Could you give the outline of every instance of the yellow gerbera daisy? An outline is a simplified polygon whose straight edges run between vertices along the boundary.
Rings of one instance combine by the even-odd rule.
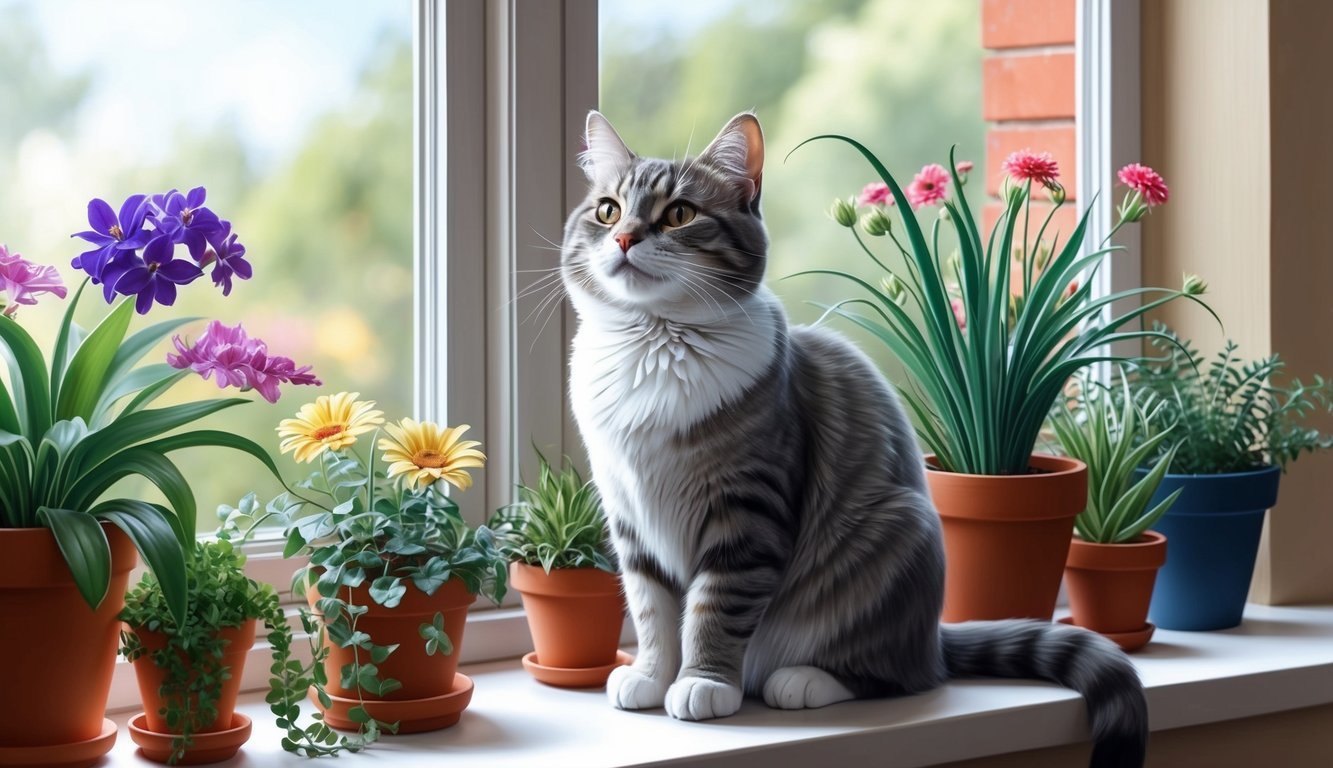
[[[303,405],[295,418],[286,419],[280,422],[277,431],[282,438],[280,448],[282,453],[294,450],[294,459],[299,462],[311,462],[326,450],[341,450],[355,444],[358,435],[372,430],[384,422],[382,411],[374,410],[375,401],[357,401],[358,393],[341,392],[333,395],[320,396],[315,402]]]
[[[443,428],[432,422],[417,422],[410,418],[404,418],[397,424],[385,424],[385,430],[390,437],[381,437],[378,445],[388,463],[388,477],[404,476],[409,486],[414,489],[430,485],[441,478],[463,491],[470,487],[473,479],[464,469],[482,467],[485,460],[484,454],[477,450],[480,442],[458,439],[470,426],[464,425],[452,428]]]

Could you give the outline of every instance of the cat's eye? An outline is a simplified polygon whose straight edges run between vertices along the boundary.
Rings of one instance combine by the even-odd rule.
[[[604,224],[609,225],[613,224],[619,220],[621,213],[620,206],[615,202],[607,198],[603,198],[598,204],[596,211],[596,216],[599,221]]]
[[[682,202],[673,202],[667,208],[662,219],[662,225],[668,228],[673,228],[683,226],[691,221],[695,218],[697,211],[692,205]]]

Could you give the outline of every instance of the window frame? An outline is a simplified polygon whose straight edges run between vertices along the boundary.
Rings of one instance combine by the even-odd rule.
[[[537,470],[531,446],[560,452],[583,464],[582,445],[567,404],[568,347],[577,323],[569,306],[559,307],[546,325],[523,320],[538,308],[544,293],[525,295],[535,280],[560,263],[556,251],[565,215],[584,194],[584,179],[571,160],[581,147],[585,115],[599,101],[598,0],[416,0],[413,25],[414,77],[414,409],[418,418],[473,425],[470,435],[483,441],[489,459],[472,490],[457,498],[466,519],[475,526],[513,498],[514,485]],[[1076,54],[1078,200],[1094,201],[1085,247],[1090,252],[1112,227],[1114,169],[1139,158],[1139,0],[1078,0]],[[532,648],[522,608],[513,597],[498,609],[482,606],[471,615],[461,661],[468,663],[519,656]],[[1117,237],[1125,247],[1098,276],[1098,295],[1141,285],[1137,229],[1127,227]],[[248,544],[248,573],[285,591],[300,559],[283,560],[280,541],[266,539]],[[109,708],[137,707],[137,691],[128,664],[120,663],[116,675]],[[265,687],[269,647],[261,638],[247,665],[242,687],[249,690]],[[1134,299],[1116,303],[1116,313],[1137,305]]]

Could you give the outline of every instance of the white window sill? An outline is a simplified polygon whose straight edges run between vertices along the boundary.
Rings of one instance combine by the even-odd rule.
[[[372,749],[397,767],[433,766],[445,759],[456,765],[514,766],[616,766],[679,765],[728,767],[827,764],[893,755],[894,766],[920,766],[1078,742],[1087,739],[1084,709],[1076,693],[1035,681],[959,680],[930,693],[908,698],[845,703],[819,710],[781,713],[749,700],[737,716],[707,723],[682,723],[667,718],[661,710],[633,713],[613,710],[601,691],[566,691],[537,684],[512,660],[466,666],[476,685],[474,699],[457,727],[429,734],[386,738]],[[1152,729],[1157,731],[1333,703],[1333,607],[1283,608],[1251,605],[1241,628],[1215,633],[1158,632],[1151,645],[1133,657],[1148,690]],[[241,710],[254,719],[254,734],[234,765],[300,765],[308,761],[284,754],[261,692],[244,695]],[[107,766],[154,765],[139,757],[124,725],[130,713],[114,716],[122,729]]]

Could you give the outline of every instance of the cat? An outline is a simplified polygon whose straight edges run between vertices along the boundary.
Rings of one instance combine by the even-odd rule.
[[[560,270],[579,322],[571,353],[570,386],[574,412],[605,507],[640,647],[633,665],[614,670],[606,686],[611,703],[626,710],[662,707],[675,719],[700,720],[732,715],[747,694],[782,709],[819,707],[851,699],[923,692],[964,675],[1044,678],[1077,689],[1087,700],[1094,739],[1093,766],[1141,766],[1147,741],[1147,711],[1133,664],[1109,641],[1086,630],[1033,620],[940,625],[944,564],[940,525],[926,486],[922,455],[896,393],[865,355],[836,333],[817,327],[789,326],[777,297],[763,284],[768,239],[759,209],[764,151],[761,127],[753,114],[740,113],[698,155],[679,162],[639,157],[628,148],[605,117],[594,111],[586,119],[586,150],[579,157],[590,191],[566,220]]]

